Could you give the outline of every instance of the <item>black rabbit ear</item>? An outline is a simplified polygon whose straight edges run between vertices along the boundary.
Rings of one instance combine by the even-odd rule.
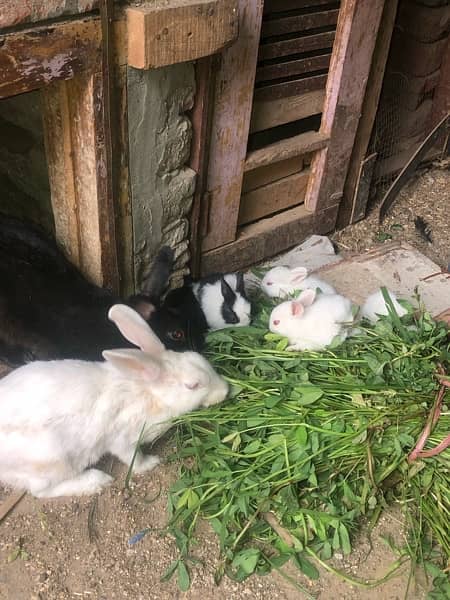
[[[225,279],[224,276],[221,276],[221,290],[225,303],[231,306],[233,305],[236,299],[236,295],[229,284],[228,283]]]
[[[174,251],[168,246],[162,246],[155,258],[149,274],[142,286],[142,292],[154,303],[158,303],[168,287],[170,276],[173,270],[174,260]]]
[[[245,293],[244,276],[242,272],[237,272],[236,275],[236,289],[241,295],[245,296]]]

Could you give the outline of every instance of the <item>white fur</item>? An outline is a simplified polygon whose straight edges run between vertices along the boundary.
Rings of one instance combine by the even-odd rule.
[[[139,322],[129,307],[117,305],[110,310],[110,315],[127,338],[139,336],[141,343],[147,347],[147,352],[135,349],[104,351],[106,362],[90,362],[71,360],[29,363],[0,380],[0,480],[7,484],[28,490],[35,496],[46,497],[95,493],[110,483],[113,478],[98,469],[88,468],[109,452],[126,464],[130,464],[142,427],[146,424],[142,442],[152,442],[170,427],[169,419],[203,406],[209,406],[222,401],[226,397],[228,386],[201,355],[193,352],[178,353],[165,350],[144,320],[139,317],[141,332],[137,332]],[[157,456],[145,456],[138,450],[133,469],[140,472],[154,468],[160,461]],[[135,324],[130,334],[127,322]]]
[[[210,330],[216,330],[232,326],[246,326],[250,324],[251,316],[251,306],[249,301],[236,291],[237,285],[237,276],[234,274],[225,274],[224,279],[236,294],[236,299],[232,308],[239,319],[238,323],[231,324],[226,322],[222,315],[221,309],[224,299],[222,294],[220,281],[211,284],[209,283],[203,285],[200,296],[200,288],[199,284],[194,284],[193,291],[200,303],[208,325]]]
[[[389,315],[388,307],[384,299],[381,289],[380,289],[368,296],[360,310],[360,317],[368,319],[370,322],[374,323],[378,321],[380,315]],[[407,313],[407,310],[399,304],[395,295],[390,290],[386,290],[392,302],[398,316],[401,317]]]
[[[269,329],[273,332],[287,337],[290,343],[289,350],[321,350],[330,344],[335,337],[339,335],[343,339],[348,336],[344,324],[353,322],[351,301],[341,295],[333,294],[321,294],[315,299],[316,293],[310,289],[302,292],[296,301],[286,301],[274,308],[270,316]]]
[[[290,268],[286,266],[279,266],[271,269],[265,274],[261,282],[261,287],[264,293],[270,297],[275,297],[283,298],[297,291],[302,291],[308,289],[314,289],[319,288],[323,294],[335,294],[336,290],[331,285],[319,278],[314,276],[308,276],[307,268],[301,267]]]

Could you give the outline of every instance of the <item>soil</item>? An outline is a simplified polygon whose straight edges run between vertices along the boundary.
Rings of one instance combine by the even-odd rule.
[[[166,518],[167,490],[177,477],[177,464],[162,464],[150,474],[133,477],[130,490],[124,488],[125,468],[112,459],[106,459],[102,466],[117,477],[114,485],[100,494],[89,497],[40,500],[26,495],[0,524],[0,600],[73,600],[79,598],[97,600],[126,599],[141,600],[179,598],[210,600],[221,598],[228,600],[258,599],[263,600],[291,600],[305,598],[304,594],[277,572],[263,577],[254,576],[239,584],[225,577],[217,587],[213,576],[220,562],[216,538],[205,522],[198,532],[198,545],[191,550],[198,562],[190,567],[192,586],[187,593],[180,592],[175,579],[161,583],[161,576],[178,554],[173,539],[164,533]],[[444,268],[450,260],[448,243],[450,174],[440,166],[424,172],[404,190],[382,227],[378,227],[375,212],[362,222],[335,234],[334,241],[345,251],[363,251],[379,243],[379,230],[396,239],[409,240]],[[389,538],[401,546],[403,541],[403,523],[398,506],[384,512],[369,540],[364,532],[355,542],[352,554],[348,556],[336,555],[332,563],[335,568],[361,580],[379,578],[386,574],[397,557],[383,539]],[[410,579],[410,568],[408,563],[391,579],[374,590],[356,587],[321,569],[321,578],[314,582],[299,574],[294,567],[287,567],[286,574],[321,600],[392,600],[401,599],[420,600],[426,596],[426,581]],[[431,225],[433,244],[426,242],[418,236],[413,223],[415,214],[422,216]],[[147,529],[146,535],[134,545],[129,544],[130,537]],[[0,508],[12,492],[0,486]],[[162,447],[163,454],[170,450],[170,439]]]

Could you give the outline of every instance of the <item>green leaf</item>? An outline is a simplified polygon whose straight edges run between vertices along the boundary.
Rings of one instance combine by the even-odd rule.
[[[298,386],[294,388],[293,394],[299,405],[303,406],[312,404],[316,401],[323,396],[323,390],[315,386]]]
[[[180,590],[185,592],[189,590],[190,586],[190,578],[189,573],[183,561],[179,560],[178,565],[177,571],[178,577],[178,586]]]
[[[9,563],[13,562],[19,557],[21,550],[20,548],[17,548],[9,554],[7,558],[7,562]]]
[[[297,553],[296,557],[296,561],[299,568],[307,577],[313,580],[317,580],[319,577],[319,573],[316,567],[308,560],[303,556]]]
[[[302,426],[300,426],[296,428],[295,433],[295,437],[297,444],[301,446],[305,446],[307,442],[308,438],[308,433],[306,427]]]
[[[234,557],[231,565],[235,568],[241,569],[247,576],[253,573],[256,567],[260,554],[260,550],[255,548],[247,548],[237,553]]]
[[[170,580],[178,566],[180,560],[176,559],[171,562],[169,566],[163,574],[160,579],[162,581],[166,581]]]
[[[276,406],[281,400],[281,396],[269,396],[264,399],[264,403],[267,408],[272,408]]]
[[[260,439],[256,439],[246,446],[242,451],[246,454],[252,454],[256,452],[260,447],[261,445],[261,441]]]
[[[339,529],[340,538],[342,547],[344,554],[349,554],[351,551],[351,546],[348,532],[344,524],[342,523],[341,522]]]

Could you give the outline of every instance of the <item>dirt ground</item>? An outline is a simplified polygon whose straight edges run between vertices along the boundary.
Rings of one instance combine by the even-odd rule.
[[[64,498],[52,500],[39,500],[27,495],[0,524],[0,600],[73,600],[79,598],[97,600],[124,599],[143,600],[173,598],[242,600],[248,598],[266,600],[299,600],[305,596],[277,572],[264,577],[253,576],[240,585],[225,577],[218,588],[214,582],[214,573],[219,561],[218,547],[214,536],[205,523],[198,533],[198,545],[192,549],[193,555],[201,561],[190,568],[192,583],[189,593],[179,591],[175,580],[160,582],[161,576],[177,554],[174,541],[163,533],[166,517],[167,489],[176,478],[177,465],[162,464],[153,473],[134,477],[131,490],[124,490],[124,467],[108,458],[103,466],[117,476],[115,485],[100,494],[86,498]],[[441,166],[425,171],[404,190],[382,227],[377,225],[375,212],[366,220],[334,235],[333,239],[344,252],[363,251],[386,239],[409,240],[444,268],[450,261],[449,229],[450,173]],[[373,533],[371,543],[363,532],[350,556],[336,555],[333,564],[337,568],[358,579],[376,579],[386,574],[396,557],[383,540],[388,535],[401,545],[403,527],[400,511],[395,507],[383,515]],[[405,598],[420,600],[426,596],[426,582],[421,579],[409,581],[410,571],[407,564],[395,577],[374,590],[357,588],[322,570],[320,581],[310,582],[291,567],[286,573],[321,600],[399,600]],[[421,215],[431,225],[433,244],[423,241],[414,228],[415,215]],[[127,542],[132,536],[146,528],[150,529],[142,540],[131,546]],[[12,492],[0,487],[0,508]]]

